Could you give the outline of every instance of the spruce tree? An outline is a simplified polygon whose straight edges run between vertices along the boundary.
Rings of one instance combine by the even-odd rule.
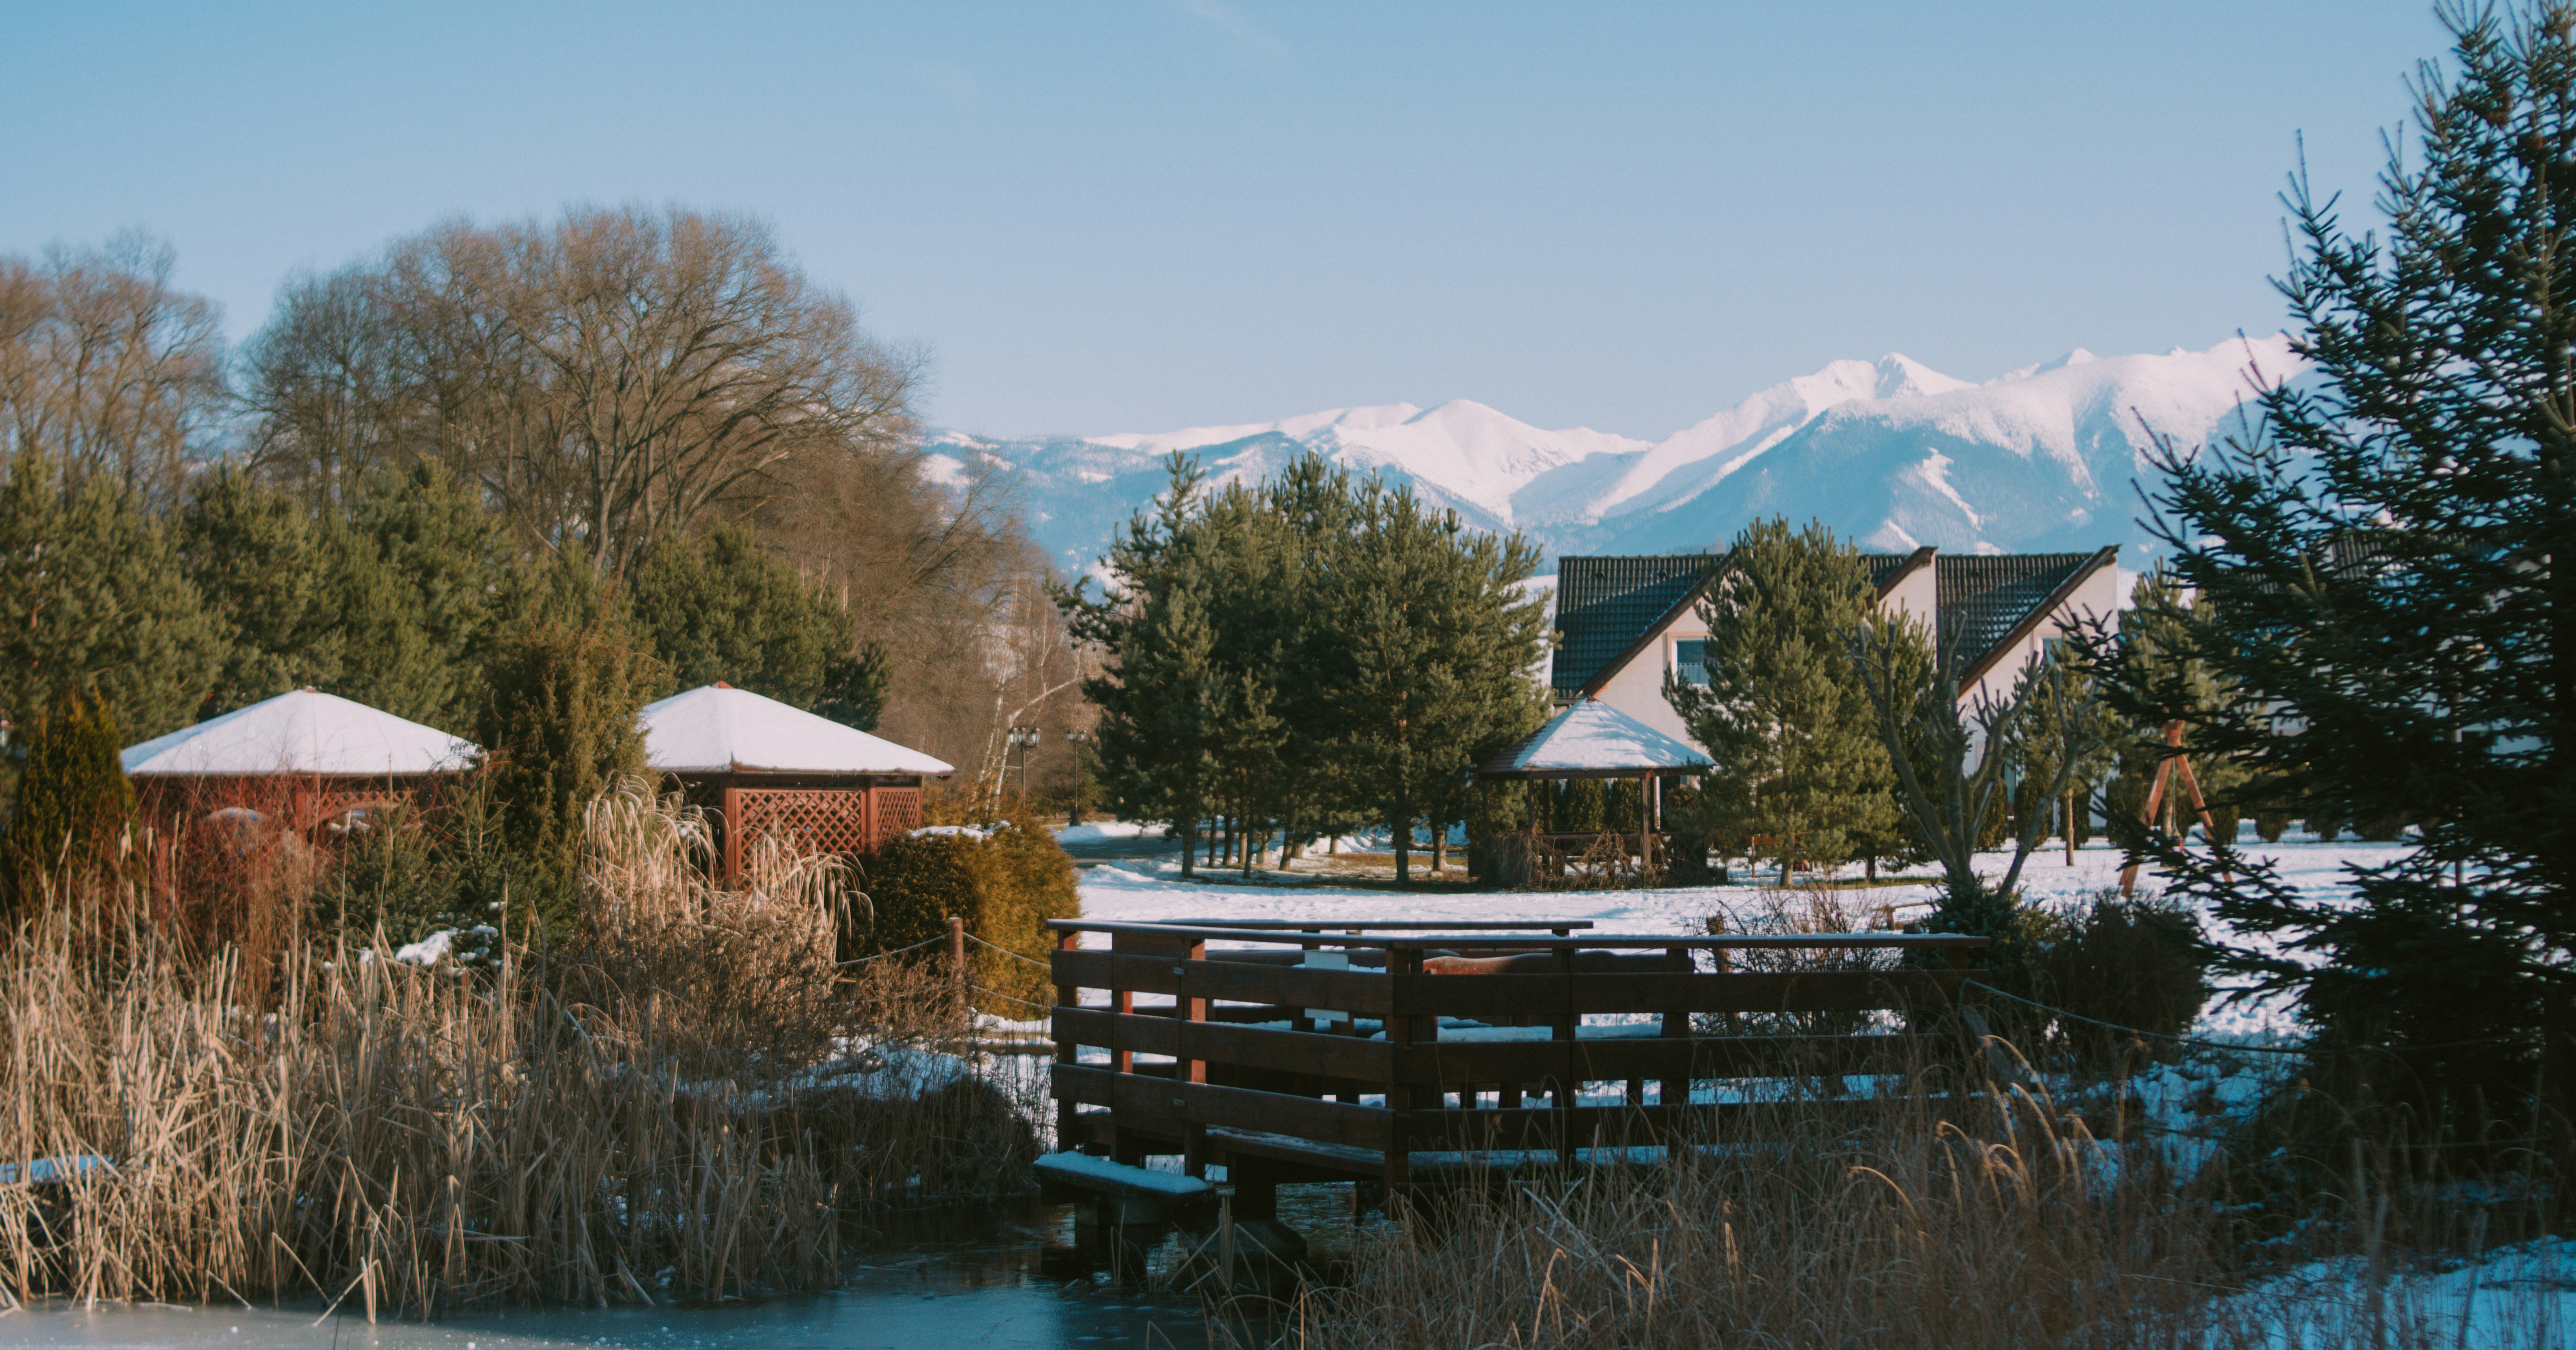
[[[420,463],[403,472],[372,477],[344,520],[325,529],[329,580],[320,602],[344,641],[342,673],[331,692],[444,729],[470,726],[487,703],[482,668],[517,619],[511,609],[533,594],[523,562],[473,488],[437,465]]]
[[[2268,938],[2232,954],[2230,966],[2297,995],[2332,1044],[2408,1048],[2422,1081],[2499,1096],[2529,1088],[2533,1059],[2576,1033],[2576,770],[2567,761],[2576,715],[2576,479],[2576,257],[2565,245],[2576,224],[2576,5],[2548,0],[2509,11],[2463,6],[2442,11],[2455,39],[2451,64],[2418,80],[2414,139],[2380,176],[2386,233],[2348,231],[2337,203],[2295,181],[2288,199],[2299,247],[2281,287],[2295,314],[2294,346],[2312,372],[2262,392],[2260,432],[2195,453],[2169,447],[2154,502],[2178,579],[2204,598],[2185,628],[2189,648],[2268,714],[2256,720],[2204,709],[2189,716],[2195,742],[2241,758],[2267,798],[2321,821],[2416,821],[2421,833],[2396,861],[2353,871],[2350,896],[2313,897],[2233,852],[2157,848],[2174,888],[2213,903],[2232,925]]]
[[[646,771],[638,712],[663,687],[660,669],[640,650],[622,597],[583,561],[562,556],[530,577],[518,604],[519,626],[500,642],[487,672],[488,700],[479,728],[480,740],[492,757],[487,777],[499,836],[511,859],[510,919],[519,935],[540,946],[564,943],[579,931],[578,874],[585,811],[594,799]]]
[[[1701,782],[1701,833],[1730,841],[1768,838],[1785,885],[1794,860],[1836,864],[1858,855],[1894,822],[1887,751],[1849,655],[1850,638],[1870,616],[1875,596],[1859,557],[1816,522],[1794,533],[1783,519],[1750,524],[1735,540],[1698,606],[1708,630],[1705,687],[1668,677],[1667,697],[1718,767]]]
[[[135,795],[119,759],[123,740],[111,710],[94,693],[68,687],[16,733],[23,754],[0,852],[0,901],[7,902],[6,926],[31,915],[44,896],[70,896],[91,885],[134,874],[141,860],[134,847]]]

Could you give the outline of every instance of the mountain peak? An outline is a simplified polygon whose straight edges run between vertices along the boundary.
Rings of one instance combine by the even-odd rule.
[[[1969,383],[1940,373],[1899,353],[1891,352],[1881,357],[1873,366],[1875,378],[1872,397],[1879,398],[1926,397],[1969,387]]]

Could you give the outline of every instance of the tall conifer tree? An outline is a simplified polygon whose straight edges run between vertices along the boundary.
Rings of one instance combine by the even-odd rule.
[[[1815,522],[1795,532],[1781,519],[1746,526],[1717,570],[1698,609],[1709,633],[1704,661],[1710,681],[1705,687],[1668,679],[1667,697],[1716,764],[1697,797],[1706,835],[1745,846],[1756,836],[1768,839],[1785,885],[1793,860],[1841,863],[1887,832],[1895,820],[1887,753],[1848,651],[1852,636],[1870,616],[1874,595],[1859,556]]]
[[[2576,768],[2567,761],[2576,717],[2576,265],[2576,5],[2546,0],[2510,10],[2447,6],[2454,60],[2418,80],[2415,136],[2380,177],[2386,233],[2349,233],[2336,202],[2295,181],[2289,197],[2299,248],[2282,286],[2296,317],[2294,344],[2314,373],[2263,392],[2261,434],[2198,453],[2169,449],[2156,501],[2178,579],[2203,596],[2185,631],[2191,651],[2272,715],[2191,714],[2197,742],[2242,757],[2267,794],[2319,817],[2416,820],[2422,834],[2396,861],[2354,871],[2352,897],[2313,898],[2246,858],[2162,849],[2177,888],[2213,900],[2231,924],[2273,936],[2232,963],[2298,995],[2332,1040],[2416,1048],[2420,1080],[2504,1094],[2529,1087],[2531,1059],[2576,1031]]]

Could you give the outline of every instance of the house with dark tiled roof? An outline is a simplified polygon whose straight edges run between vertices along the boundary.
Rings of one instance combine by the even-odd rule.
[[[1704,683],[1702,659],[1707,631],[1697,601],[1728,564],[1723,553],[1616,557],[1560,557],[1556,593],[1556,645],[1549,674],[1560,705],[1591,697],[1672,736],[1688,739],[1688,731],[1663,695],[1666,675]],[[2070,625],[2087,614],[2115,621],[2119,605],[2116,545],[2089,554],[1945,555],[1928,546],[1906,554],[1864,555],[1880,609],[1909,615],[1937,632],[1961,654],[1960,701],[2007,694],[2020,671]]]

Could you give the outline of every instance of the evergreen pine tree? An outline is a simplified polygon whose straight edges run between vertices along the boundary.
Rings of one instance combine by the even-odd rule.
[[[729,523],[698,537],[667,535],[646,549],[628,578],[628,591],[639,626],[678,687],[698,687],[720,680],[863,729],[873,728],[887,692],[883,650],[857,642],[849,616],[837,601],[808,583],[793,567],[765,551],[747,528]]]
[[[86,886],[133,872],[140,860],[134,848],[135,795],[118,756],[124,745],[115,718],[103,701],[85,690],[67,688],[17,733],[24,753],[0,852],[0,922],[10,926],[30,915],[45,896],[71,896]]]
[[[236,466],[212,468],[193,482],[175,523],[175,547],[190,581],[226,631],[223,668],[198,715],[215,717],[301,686],[338,687],[346,629],[329,593],[332,557],[305,504],[297,497],[263,483]]]
[[[1373,480],[1359,490],[1356,531],[1336,558],[1324,608],[1345,643],[1334,674],[1324,687],[1321,712],[1337,730],[1358,797],[1373,804],[1394,838],[1397,882],[1409,883],[1412,831],[1445,812],[1466,773],[1478,762],[1536,727],[1544,717],[1543,697],[1526,676],[1542,647],[1543,607],[1515,589],[1536,569],[1537,550],[1517,534],[1505,539],[1465,531],[1454,512],[1433,512],[1404,488],[1389,490]]]
[[[1116,581],[1100,600],[1089,600],[1079,586],[1057,596],[1077,637],[1105,651],[1109,669],[1083,683],[1084,693],[1099,709],[1097,762],[1100,784],[1116,812],[1127,819],[1168,819],[1181,837],[1183,875],[1195,875],[1198,831],[1215,805],[1216,752],[1230,693],[1218,664],[1204,537],[1194,531],[1201,474],[1197,461],[1175,454],[1167,463],[1168,485],[1151,517],[1141,512],[1130,520],[1104,561]]]
[[[584,561],[562,556],[532,576],[519,603],[520,625],[500,642],[486,675],[489,699],[479,729],[481,742],[493,757],[487,776],[498,834],[512,859],[510,917],[515,931],[537,945],[560,945],[579,930],[578,878],[584,814],[592,800],[645,771],[643,739],[636,715],[661,686],[660,670],[638,647],[622,597]]]
[[[23,450],[0,472],[0,716],[31,716],[66,686],[91,690],[116,712],[123,729],[140,741],[189,725],[218,681],[228,648],[221,620],[204,606],[161,522],[146,511],[142,498],[102,473],[89,474],[67,489],[47,459]]]
[[[475,724],[487,704],[482,668],[515,620],[511,608],[535,593],[524,574],[525,565],[471,488],[437,465],[421,463],[400,474],[371,479],[345,519],[324,530],[329,576],[320,604],[343,641],[342,672],[332,692],[441,729]]]
[[[1783,519],[1752,523],[1737,537],[1698,606],[1709,633],[1704,661],[1711,682],[1703,687],[1668,678],[1667,697],[1718,767],[1703,779],[1699,798],[1704,834],[1732,841],[1759,836],[1771,840],[1784,885],[1797,858],[1834,865],[1857,855],[1894,822],[1888,756],[1849,655],[1850,641],[1872,612],[1874,595],[1859,556],[1816,523],[1794,533]]]
[[[2167,482],[2154,496],[2177,578],[2203,597],[2183,630],[2189,649],[2271,715],[2256,720],[2196,709],[2189,718],[2196,743],[2242,758],[2267,795],[2319,821],[2417,821],[2422,833],[2397,861],[2357,871],[2350,896],[2310,897],[2246,857],[2159,846],[2173,888],[2212,902],[2235,927],[2269,935],[2264,950],[2238,950],[2229,965],[2297,995],[2333,1044],[2409,1048],[2420,1080],[2501,1096],[2526,1089],[2545,1040],[2576,1035],[2576,773],[2567,761],[2576,716],[2576,472],[2576,284],[2571,148],[2576,145],[2576,6],[2545,0],[2510,11],[2463,6],[2442,12],[2454,35],[2452,69],[2419,80],[2415,143],[2381,175],[2387,233],[2347,233],[2335,201],[2292,186],[2298,253],[2281,286],[2297,318],[2294,345],[2313,373],[2262,393],[2260,433],[2193,454],[2176,447],[2157,457]]]

